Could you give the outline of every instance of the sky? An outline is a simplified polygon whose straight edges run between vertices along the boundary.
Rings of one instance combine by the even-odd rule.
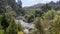
[[[51,1],[54,1],[55,2],[60,0],[20,0],[22,1],[22,5],[23,7],[30,6],[40,3],[46,3],[47,1],[47,3]]]

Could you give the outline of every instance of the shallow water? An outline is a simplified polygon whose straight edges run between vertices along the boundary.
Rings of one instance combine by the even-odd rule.
[[[27,23],[22,20],[15,20],[18,22],[19,21],[21,23],[22,27],[29,28],[34,28],[35,26],[35,25],[31,23]]]

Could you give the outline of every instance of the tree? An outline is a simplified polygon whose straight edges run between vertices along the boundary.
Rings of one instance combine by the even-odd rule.
[[[5,0],[0,0],[0,14],[7,12],[6,11],[5,7],[7,6],[7,1]]]
[[[53,9],[57,11],[60,10],[60,1],[58,1],[54,4],[56,4]]]
[[[24,15],[24,11],[22,9],[22,2],[19,0],[19,3],[18,3],[14,0],[7,0],[8,5],[17,13],[17,16],[23,15],[22,16]]]
[[[22,4],[21,0],[18,0],[17,4],[18,4],[20,8],[22,8]]]
[[[37,10],[35,12],[35,17],[41,17],[43,13],[43,11]]]
[[[43,14],[43,18],[45,19],[49,19],[50,20],[54,18],[56,14],[57,13],[53,10],[52,10],[48,11],[48,12]]]
[[[51,6],[48,4],[46,4],[41,7],[42,11],[48,12],[46,11],[51,10]]]
[[[4,34],[4,30],[0,30],[0,34]]]
[[[19,21],[18,23],[18,31],[23,31],[23,29]]]
[[[40,19],[41,18],[36,18],[35,22],[34,20],[35,26],[37,28],[40,33],[41,34],[45,34],[44,31],[44,30],[41,24]]]
[[[25,21],[29,23],[33,22],[34,20],[34,16],[32,15],[29,15],[25,16]]]
[[[9,25],[8,21],[7,17],[8,18],[6,14],[3,14],[3,16],[1,20],[1,25],[4,30],[5,32],[6,30],[6,29]]]
[[[18,15],[16,13],[10,6],[6,6],[6,12],[5,13],[11,17],[12,15],[14,17]]]
[[[51,26],[50,24],[51,27],[49,29],[50,34],[60,34],[59,31],[60,33],[60,16],[56,16],[51,22]]]
[[[0,17],[0,30],[2,30],[2,28],[1,21],[3,16],[1,14]]]
[[[15,24],[15,19],[13,18],[12,17],[8,28],[6,29],[7,33],[8,34],[17,34],[18,32],[18,27],[16,23]]]

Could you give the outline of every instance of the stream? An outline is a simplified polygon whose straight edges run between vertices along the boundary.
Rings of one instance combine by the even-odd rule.
[[[34,29],[35,27],[35,25],[31,23],[28,23],[24,22],[21,18],[20,20],[16,20],[16,24],[18,21],[20,22],[22,27],[26,29],[24,29],[25,34],[29,34],[29,30],[26,28],[30,28]]]
[[[17,23],[19,21],[21,23],[22,27],[27,28],[34,28],[35,26],[35,25],[31,23],[27,23],[22,20],[16,20]]]

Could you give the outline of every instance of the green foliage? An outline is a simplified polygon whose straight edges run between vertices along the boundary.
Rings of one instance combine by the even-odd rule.
[[[9,26],[6,30],[7,34],[17,34],[18,30],[18,28],[17,24],[16,24],[14,19],[12,18],[10,22]]]
[[[6,14],[1,14],[0,17],[0,30],[4,30],[4,33],[7,34],[17,34],[19,32],[17,31],[22,31],[22,27],[20,27],[20,23],[18,24],[16,24],[15,19],[16,18],[10,17]]]
[[[35,27],[37,30],[33,32],[31,34],[36,34],[37,33],[37,34],[46,34],[44,31],[45,28],[43,28],[43,26],[47,28],[48,28],[46,32],[49,31],[50,34],[60,34],[60,11],[57,10],[60,10],[60,1],[55,3],[54,2],[52,2],[45,4],[42,6],[41,7],[39,6],[40,8],[25,9],[25,10],[22,10],[22,3],[21,0],[16,3],[16,1],[15,0],[0,0],[0,34],[25,34],[22,32],[23,31],[23,29],[20,23],[19,23],[18,24],[15,22],[15,18],[14,17],[16,17],[16,16],[21,16],[25,18],[25,22],[27,22],[30,23],[33,22],[35,24]],[[47,24],[50,24],[47,26],[47,25],[45,26],[43,24],[47,23]],[[51,10],[51,9],[54,9],[54,10]],[[43,13],[45,13],[43,14]],[[50,22],[52,22],[50,23]],[[50,29],[48,30],[48,29]],[[24,9],[24,8],[23,8]],[[55,10],[55,11],[54,10]],[[41,18],[41,19],[40,18]],[[43,19],[42,19],[43,18]],[[41,19],[42,19],[42,20]],[[37,32],[38,32],[38,33]]]
[[[19,4],[15,2],[17,1],[13,0],[0,0],[0,14],[4,13],[8,11],[8,14],[15,16],[17,15],[17,16],[21,14],[24,15],[24,11],[20,8],[22,8],[22,4],[17,5]],[[21,3],[22,3],[22,2],[21,1]],[[21,6],[20,7],[20,5],[21,5]]]
[[[54,10],[52,10],[48,11],[48,12],[43,14],[43,18],[46,19],[51,19],[49,20],[53,19],[56,13]]]
[[[4,13],[5,12],[6,12],[5,8],[7,5],[7,4],[6,0],[0,0],[0,14]]]
[[[0,30],[0,34],[4,34],[4,30]]]
[[[34,17],[41,17],[43,13],[43,11],[37,10],[36,10],[34,15],[36,16]]]
[[[40,20],[41,19],[37,17],[35,21],[34,21],[36,29],[37,28],[39,32],[43,34],[44,32],[44,30],[41,24]]]
[[[1,22],[1,20],[3,16],[1,14],[0,17],[0,29],[2,29]]]
[[[7,0],[9,6],[16,12],[17,16],[23,15],[22,16],[24,15],[24,11],[22,9],[22,4],[21,3],[23,2],[19,1],[18,3],[14,0]]]
[[[24,17],[26,22],[30,23],[34,21],[34,16],[32,15],[27,15]]]
[[[46,11],[51,10],[51,6],[48,4],[46,4],[41,7],[42,11],[48,12]]]
[[[13,17],[17,16],[16,12],[13,10],[12,9],[10,6],[6,6],[6,14],[8,14],[10,16],[15,16]]]
[[[8,15],[16,16],[16,14],[14,10],[13,11],[10,5],[8,5],[8,1],[6,0],[0,0],[0,14],[5,13],[10,14]]]
[[[23,6],[19,6],[22,4],[18,5],[15,1],[16,0],[0,0],[0,31],[1,29],[0,34],[17,34],[18,30],[18,27],[21,31],[22,27],[21,30],[19,26],[21,25],[19,24],[20,25],[16,24],[15,20],[16,19],[12,17],[17,17],[15,16],[19,15],[21,14],[19,13],[24,14],[23,10],[21,9],[22,7]],[[3,30],[5,31],[2,31]]]
[[[18,22],[18,31],[23,31],[23,29],[20,22]]]
[[[21,31],[19,32],[17,33],[19,34],[25,34]]]
[[[51,27],[49,28],[50,34],[60,34],[59,31],[60,33],[60,16],[56,16],[52,21],[51,23]]]
[[[57,11],[56,13],[59,17],[60,15],[60,11]]]
[[[6,30],[6,29],[9,25],[8,21],[7,17],[8,18],[6,14],[3,14],[3,16],[1,20],[1,25],[3,28],[5,32]]]

